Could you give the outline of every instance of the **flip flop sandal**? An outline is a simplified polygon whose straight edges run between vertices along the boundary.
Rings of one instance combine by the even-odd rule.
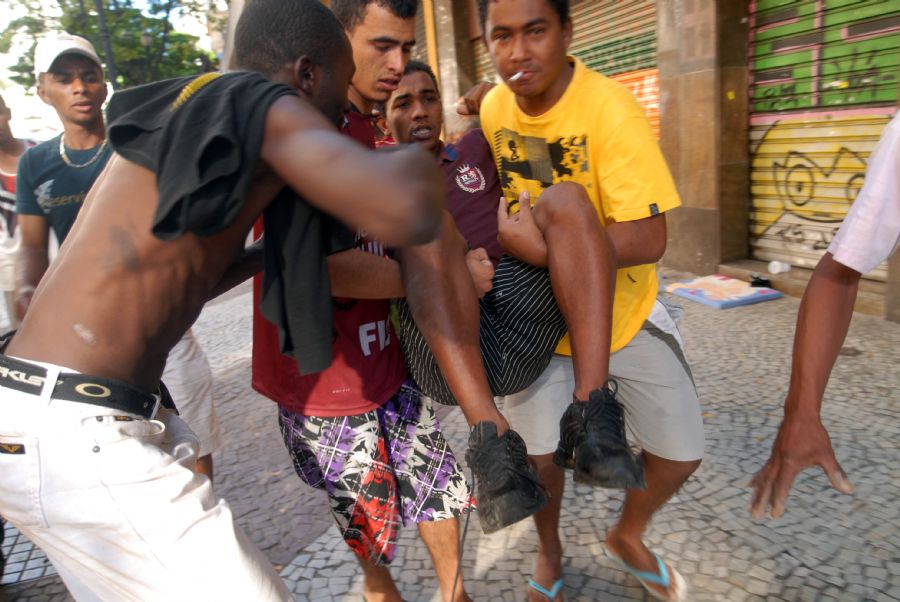
[[[625,571],[637,579],[649,594],[656,599],[666,602],[683,602],[686,598],[688,587],[682,576],[674,568],[668,569],[659,555],[654,554],[658,566],[657,573],[652,573],[638,570],[626,563],[607,547],[605,551],[607,556]],[[648,584],[658,585],[670,593],[664,594],[648,586]]]
[[[552,602],[564,587],[564,581],[562,577],[555,581],[550,589],[545,588],[532,579],[530,577],[527,582],[529,587],[535,590],[546,597]]]

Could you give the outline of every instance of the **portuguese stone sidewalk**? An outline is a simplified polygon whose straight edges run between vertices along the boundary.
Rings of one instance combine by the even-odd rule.
[[[789,359],[798,299],[784,299],[747,307],[721,311],[684,301],[685,313],[681,326],[704,410],[707,456],[698,472],[656,518],[647,536],[648,544],[679,569],[691,586],[691,600],[887,601],[900,599],[900,325],[857,314],[828,388],[824,415],[838,456],[858,490],[848,497],[830,490],[823,475],[813,470],[801,476],[793,491],[787,515],[777,521],[755,522],[745,512],[750,493],[745,484],[766,459],[779,420],[789,372]],[[250,294],[245,287],[206,307],[194,330],[213,364],[219,414],[226,434],[226,449],[216,457],[216,489],[230,501],[238,523],[277,565],[298,600],[361,600],[361,584],[355,562],[332,525],[324,497],[302,485],[294,475],[277,430],[274,405],[250,390]],[[602,550],[603,535],[621,507],[621,494],[572,485],[567,488],[562,519],[566,556],[564,571],[567,600],[649,600],[635,580],[608,564]],[[469,593],[477,600],[523,600],[537,540],[529,520],[491,536],[483,535],[473,515],[465,544],[464,566]],[[0,589],[0,600],[33,602],[71,600],[44,556],[9,526],[3,548],[10,558]],[[400,551],[392,569],[406,600],[439,600],[427,552],[411,528],[402,531]],[[452,446],[462,456],[467,432],[458,410],[438,408]]]

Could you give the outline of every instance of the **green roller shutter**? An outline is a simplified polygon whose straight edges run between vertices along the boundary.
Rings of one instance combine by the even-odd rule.
[[[750,82],[751,194],[751,253],[756,259],[784,261],[801,267],[813,267],[818,262],[843,220],[863,182],[868,159],[885,124],[896,111],[900,65],[900,0],[758,0],[751,15]],[[887,274],[884,264],[867,276],[884,281]]]
[[[657,67],[656,2],[647,0],[608,1],[600,0],[582,0],[571,3],[570,11],[575,33],[570,49],[571,53],[583,61],[587,66],[608,76]]]

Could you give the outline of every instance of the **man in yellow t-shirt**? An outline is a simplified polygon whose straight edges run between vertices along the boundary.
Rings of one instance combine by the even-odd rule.
[[[625,408],[624,421],[643,450],[647,489],[628,489],[621,519],[606,535],[607,552],[653,593],[667,600],[683,600],[686,586],[676,571],[647,549],[640,539],[653,515],[701,464],[704,440],[701,413],[692,377],[681,347],[681,339],[669,310],[659,300],[655,264],[666,250],[666,212],[681,204],[667,167],[642,110],[625,87],[589,70],[566,52],[573,32],[565,0],[478,0],[487,48],[504,83],[488,93],[480,107],[481,126],[491,145],[510,213],[516,213],[525,191],[534,200],[555,184],[568,181],[580,185],[594,204],[613,247],[617,264],[609,373],[618,383],[618,395]],[[609,433],[610,422],[621,422],[624,416],[619,402],[606,403],[599,416],[580,411],[578,403],[568,404],[573,387],[570,348],[565,339],[549,368],[527,391],[506,398],[506,416],[525,440],[540,475],[556,503],[536,515],[540,546],[530,599],[555,598],[561,588],[561,545],[558,534],[559,502],[565,481],[560,466],[572,466],[572,449]],[[560,419],[560,432],[547,427]]]

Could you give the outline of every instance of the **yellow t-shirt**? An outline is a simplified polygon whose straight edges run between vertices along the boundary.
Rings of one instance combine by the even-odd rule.
[[[529,116],[520,109],[511,90],[505,85],[496,86],[484,99],[480,112],[481,123],[486,137],[491,144],[507,203],[517,202],[520,193],[526,189],[534,202],[545,188],[557,182],[570,181],[583,186],[597,209],[603,224],[643,219],[679,206],[681,202],[668,168],[642,108],[624,86],[588,69],[577,59],[569,57],[574,66],[573,78],[560,100],[541,116]],[[650,313],[658,291],[655,263],[618,269],[614,299],[611,350],[615,352],[625,346],[640,329]],[[568,334],[560,343],[556,352],[571,356]]]

